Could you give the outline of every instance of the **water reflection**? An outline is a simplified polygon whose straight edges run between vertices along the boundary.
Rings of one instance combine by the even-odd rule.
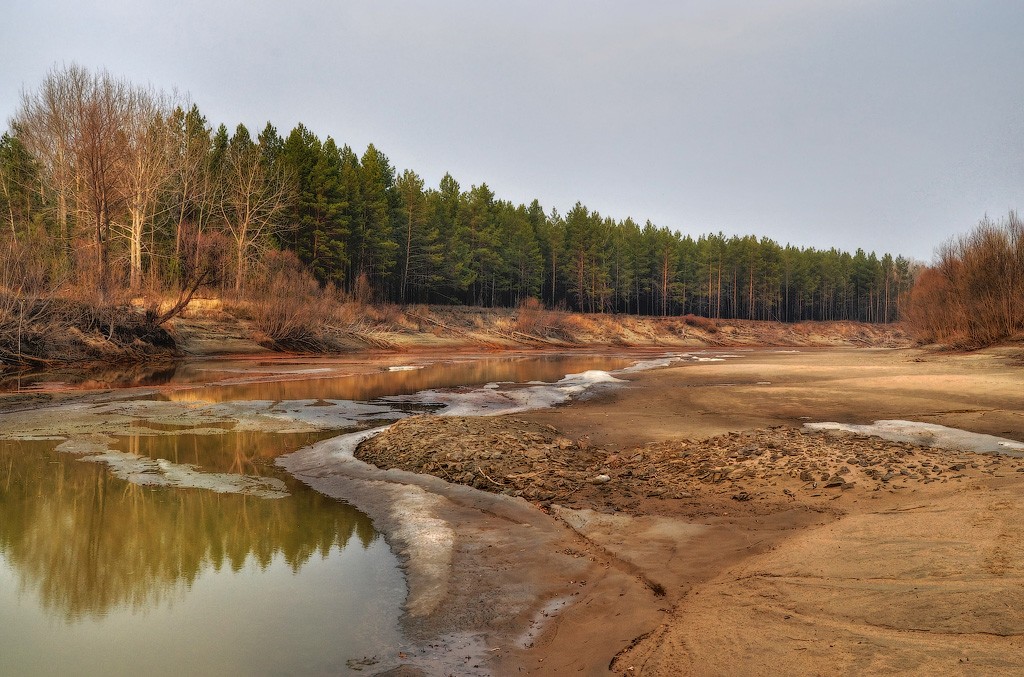
[[[325,497],[284,476],[291,494],[286,500],[272,500],[194,490],[170,490],[137,486],[115,479],[101,465],[78,462],[75,456],[54,451],[53,441],[0,441],[0,556],[14,572],[22,590],[32,592],[48,615],[70,622],[85,618],[101,618],[115,608],[139,610],[173,602],[182,596],[205,569],[239,571],[250,561],[263,570],[279,555],[295,573],[315,555],[326,557],[333,548],[344,548],[354,535],[364,549],[377,537],[369,518],[350,507]],[[133,438],[119,443],[144,454],[176,453],[180,461],[256,474],[273,472],[267,461],[275,455],[299,447],[308,439],[278,439],[268,434],[266,446],[251,435],[228,435]],[[220,458],[225,449],[234,449],[236,453]]]
[[[178,363],[155,363],[157,364],[118,365],[105,368],[98,366],[85,371],[78,369],[67,369],[19,372],[0,376],[0,392],[64,389],[102,389],[165,385],[174,381],[179,369]]]
[[[374,372],[281,381],[267,381],[227,385],[212,385],[200,388],[169,391],[162,396],[173,401],[282,401],[311,399],[369,401],[383,396],[411,394],[425,390],[478,385],[494,382],[557,381],[568,373],[577,373],[595,369],[612,370],[627,367],[636,360],[604,355],[552,355],[544,356],[485,358],[460,361],[428,363],[417,369],[395,371],[386,369]]]
[[[338,674],[350,658],[394,652],[402,643],[397,621],[406,590],[397,561],[364,514],[310,490],[273,465],[274,458],[344,430],[357,429],[430,405],[378,399],[493,382],[559,381],[566,373],[623,368],[632,361],[603,354],[488,358],[423,364],[419,369],[392,371],[387,364],[367,365],[325,360],[189,362],[173,371],[103,375],[90,382],[99,386],[164,382],[179,387],[214,378],[280,379],[169,388],[158,394],[138,393],[54,409],[25,410],[1,422],[0,435],[27,439],[0,442],[0,674],[129,673]],[[118,478],[129,472],[117,462],[129,463],[137,481],[155,481],[151,458],[180,476],[193,466],[203,488],[140,486]],[[223,476],[272,480],[285,486],[280,498],[222,493],[210,483]]]

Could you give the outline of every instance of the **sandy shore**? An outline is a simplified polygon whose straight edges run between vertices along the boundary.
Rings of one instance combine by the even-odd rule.
[[[519,541],[496,558],[494,548],[471,546],[481,535],[452,521],[459,560],[452,563],[445,627],[449,632],[483,630],[491,669],[497,674],[780,674],[1019,674],[1024,668],[1024,536],[1018,516],[1024,507],[1024,461],[852,434],[803,430],[804,421],[868,422],[903,418],[1024,441],[1024,380],[1019,347],[964,355],[941,355],[913,350],[812,350],[751,353],[725,362],[691,364],[630,376],[632,384],[596,399],[547,410],[490,419],[409,419],[363,445],[356,455],[375,464],[444,478],[443,486],[470,485],[498,495],[505,505],[532,503],[544,536],[525,548]],[[458,604],[476,609],[517,589],[526,579],[531,592],[515,595],[521,613],[501,624],[485,613],[458,613]],[[524,620],[545,621],[523,642]]]

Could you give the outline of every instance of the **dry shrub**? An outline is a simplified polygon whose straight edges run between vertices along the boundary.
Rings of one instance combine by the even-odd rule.
[[[48,278],[44,263],[30,251],[7,243],[0,250],[0,361],[13,362],[22,362],[27,342],[31,342],[31,334],[39,324],[49,321],[53,314],[51,304],[52,290],[48,289]]]
[[[360,273],[354,282],[352,296],[355,301],[365,306],[373,304],[375,300],[372,286],[366,273]]]
[[[535,335],[541,335],[552,329],[554,325],[553,319],[554,313],[546,309],[538,299],[530,297],[520,302],[517,308],[514,327],[516,331],[526,334]]]
[[[264,282],[244,307],[236,305],[232,308],[237,312],[245,312],[258,330],[279,347],[297,350],[318,350],[323,344],[321,337],[328,314],[324,312],[324,306],[328,301],[314,278],[304,268],[295,255],[289,252],[271,251],[265,256],[258,274]]]
[[[565,314],[560,323],[560,329],[572,339],[582,336],[594,334],[597,328],[593,319],[579,313]]]
[[[104,289],[100,288],[94,248],[81,245],[72,251],[71,260],[76,271],[68,283],[63,283],[65,273],[60,261],[50,252],[7,244],[0,251],[0,361],[15,363],[37,362],[49,359],[86,359],[111,356],[110,344],[128,352],[148,352],[155,347],[160,350],[173,348],[174,342],[168,333],[155,324],[150,316],[132,309],[130,292],[123,285],[114,283],[116,275],[109,275]],[[94,340],[83,338],[83,333],[104,339],[108,345],[104,348]]]
[[[687,314],[681,318],[685,325],[702,330],[710,334],[718,333],[718,324],[716,320],[692,314]]]
[[[386,304],[382,306],[383,310],[384,320],[390,326],[398,330],[419,331],[422,320],[411,316],[407,312],[402,306],[394,304]]]
[[[947,343],[959,347],[973,348],[988,345],[1024,332],[1024,224],[1014,211],[1006,219],[995,223],[986,218],[969,234],[948,242],[940,249],[937,263],[920,274],[905,304],[904,316],[912,333],[919,341]]]

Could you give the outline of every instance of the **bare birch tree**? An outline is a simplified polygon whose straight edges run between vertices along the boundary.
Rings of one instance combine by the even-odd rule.
[[[101,296],[106,294],[109,283],[109,268],[111,227],[117,212],[125,203],[123,180],[126,159],[124,137],[125,122],[130,103],[129,86],[125,81],[115,79],[104,70],[93,75],[80,66],[72,65],[51,70],[38,91],[26,93],[14,122],[23,130],[26,145],[47,169],[57,198],[57,220],[63,237],[67,233],[68,214],[73,213],[79,229],[88,229],[95,254],[94,258]]]
[[[241,292],[245,274],[249,264],[259,253],[261,244],[283,227],[282,219],[291,200],[294,192],[289,178],[278,167],[270,166],[262,160],[260,147],[252,141],[244,127],[240,125],[228,149],[223,168],[223,184],[224,192],[220,206],[225,228],[233,241],[235,257],[235,292]]]
[[[152,228],[160,191],[166,186],[172,172],[171,137],[168,119],[168,107],[163,96],[146,89],[133,88],[126,92],[127,102],[123,133],[124,149],[123,183],[127,216],[126,233],[129,246],[129,281],[131,289],[136,290],[141,286],[143,271],[143,247],[146,228]]]

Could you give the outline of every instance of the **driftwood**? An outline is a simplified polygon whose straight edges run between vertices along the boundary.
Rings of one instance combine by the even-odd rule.
[[[154,326],[160,326],[185,310],[198,289],[212,278],[212,274],[210,270],[206,270],[194,279],[191,285],[179,295],[178,301],[169,309],[164,313],[155,318],[153,321]]]
[[[324,325],[325,328],[343,335],[347,335],[381,349],[394,349],[395,345],[387,340],[373,336],[371,333],[363,332],[349,328],[344,328],[331,325]]]

